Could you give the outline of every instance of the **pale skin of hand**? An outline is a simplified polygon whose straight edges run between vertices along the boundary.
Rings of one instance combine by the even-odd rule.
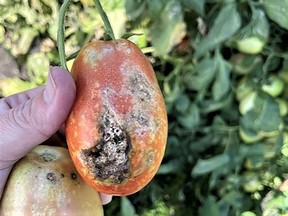
[[[75,98],[76,88],[72,76],[65,70],[58,67],[51,68],[47,83],[43,86],[4,98],[0,99],[0,201],[1,199],[4,187],[10,172],[14,164],[31,150],[31,149],[47,140],[61,128],[67,117],[73,104]],[[112,196],[100,193],[103,205],[111,202]]]

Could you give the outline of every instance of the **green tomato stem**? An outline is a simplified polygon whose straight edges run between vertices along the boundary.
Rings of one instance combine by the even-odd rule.
[[[95,5],[101,17],[105,27],[106,31],[106,32],[112,39],[116,44],[117,42],[117,41],[115,37],[114,33],[108,18],[107,15],[103,9],[103,8],[99,0],[94,0]]]
[[[64,0],[63,4],[61,6],[59,14],[58,26],[57,37],[57,43],[60,61],[60,65],[68,71],[68,68],[66,62],[67,61],[65,51],[65,42],[64,29],[65,31],[64,25],[65,15],[68,7],[71,1],[72,0]],[[111,37],[114,42],[117,43],[117,41],[114,35],[114,33],[106,13],[105,12],[102,7],[99,0],[94,0],[95,5],[101,17],[103,22],[106,29],[107,34]]]
[[[64,1],[60,9],[59,16],[57,36],[57,43],[59,55],[60,61],[60,65],[68,71],[68,68],[66,62],[65,48],[64,35],[64,25],[65,15],[68,7],[71,1],[72,0],[64,0]]]

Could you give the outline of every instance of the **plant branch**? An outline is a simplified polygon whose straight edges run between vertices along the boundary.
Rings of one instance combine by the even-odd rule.
[[[68,70],[68,68],[66,62],[65,48],[64,31],[64,25],[65,15],[68,7],[71,1],[72,0],[64,0],[64,1],[60,9],[58,25],[57,38],[57,43],[59,55],[60,61],[60,65],[67,70]]]
[[[117,41],[115,37],[114,33],[108,18],[107,15],[103,9],[102,4],[101,6],[100,0],[94,0],[95,5],[101,17],[105,27],[106,31],[106,32],[112,39],[116,44],[117,42]]]

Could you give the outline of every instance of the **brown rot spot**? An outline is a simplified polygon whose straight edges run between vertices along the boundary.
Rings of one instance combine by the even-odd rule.
[[[123,65],[122,73],[126,79],[125,78],[126,85],[124,85],[128,87],[128,90],[133,97],[137,100],[136,102],[142,103],[144,102],[149,103],[153,101],[153,95],[155,94],[155,90],[154,88],[149,81],[147,77],[143,72],[142,70],[135,66],[125,65]],[[126,72],[129,71],[129,73]]]
[[[56,159],[56,155],[49,153],[45,152],[47,153],[45,153],[41,154],[40,158],[41,157],[43,161],[47,162],[54,161]]]
[[[128,78],[128,84],[130,92],[138,99],[138,102],[147,102],[151,101],[154,89],[152,88],[147,79],[142,73],[141,71],[136,70],[132,70],[131,74]]]
[[[153,150],[149,150],[147,153],[146,159],[145,162],[145,167],[149,167],[152,163],[154,160],[154,151]]]
[[[130,138],[128,134],[115,120],[115,116],[107,111],[101,118],[99,123],[100,127],[99,130],[102,135],[101,139],[94,147],[82,151],[82,155],[83,161],[85,161],[87,166],[96,178],[110,182],[119,184],[126,180],[126,179],[130,177],[129,166],[129,161],[128,156],[131,149],[131,143]]]
[[[134,113],[131,115],[132,119],[134,119],[139,125],[148,127],[150,125],[149,122],[150,119],[149,118],[146,114],[145,116],[145,112],[137,112],[139,113]]]
[[[54,173],[47,173],[46,178],[47,179],[50,181],[52,181],[50,182],[54,184],[57,183],[59,180],[58,176]]]

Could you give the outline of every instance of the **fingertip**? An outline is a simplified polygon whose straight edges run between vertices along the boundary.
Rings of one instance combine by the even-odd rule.
[[[55,89],[50,97],[51,99],[49,103],[45,103],[49,106],[45,107],[46,111],[46,124],[43,126],[45,131],[49,131],[50,133],[51,128],[57,128],[57,131],[65,121],[74,103],[75,98],[76,94],[76,86],[74,80],[69,72],[63,68],[59,67],[50,67],[50,73],[49,78],[47,82],[46,87],[44,92],[51,88],[52,85]],[[48,81],[53,80],[53,82]]]
[[[50,72],[53,76],[62,78],[63,79],[67,79],[70,81],[68,82],[73,81],[74,84],[74,80],[70,72],[63,68],[58,66],[52,66],[54,67],[50,67]]]
[[[76,91],[76,86],[73,78],[69,72],[65,69],[61,67],[55,66],[53,67],[51,67],[50,72],[56,85],[58,89],[62,89],[61,90],[57,92],[62,93],[63,93],[64,96],[66,96],[65,101],[69,103],[69,102],[73,102],[75,97]]]

